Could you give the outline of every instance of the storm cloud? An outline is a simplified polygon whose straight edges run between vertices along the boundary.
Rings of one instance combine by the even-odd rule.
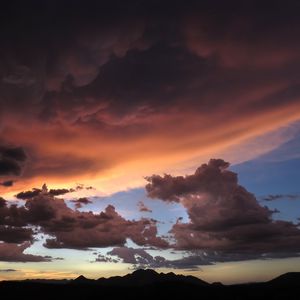
[[[130,170],[150,155],[154,163],[146,167],[145,173],[154,172],[153,165],[160,165],[167,170],[176,162],[182,163],[189,154],[198,155],[214,147],[217,139],[219,149],[223,149],[229,138],[234,145],[242,139],[264,133],[299,118],[299,43],[297,38],[300,32],[297,22],[300,8],[297,1],[289,0],[283,6],[276,1],[227,1],[225,5],[219,1],[131,1],[126,4],[122,1],[103,2],[93,1],[73,1],[71,6],[65,1],[54,1],[41,4],[32,0],[25,4],[9,2],[4,4],[0,40],[6,41],[1,49],[0,94],[1,128],[6,128],[3,137],[4,144],[16,143],[25,145],[30,161],[22,174],[22,161],[4,157],[1,153],[0,175],[23,175],[28,181],[41,176],[52,178],[80,179],[114,170],[116,174],[125,162]],[[83,149],[82,144],[94,146]],[[170,158],[170,148],[174,153]]]
[[[14,175],[17,176],[21,174],[23,164],[27,158],[23,148],[19,147],[15,147],[1,146],[0,144],[0,176]],[[0,184],[4,186],[8,186],[10,185],[10,181],[4,181],[4,182]]]
[[[65,1],[11,1],[2,4],[0,42],[0,190],[4,198],[11,200],[12,194],[21,202],[16,205],[0,197],[0,261],[47,261],[51,259],[24,253],[41,233],[46,236],[44,246],[50,249],[67,248],[85,250],[95,247],[114,247],[110,255],[132,264],[153,267],[191,268],[220,261],[233,261],[256,258],[297,256],[300,251],[300,230],[298,225],[289,221],[273,220],[275,211],[261,205],[253,194],[239,184],[237,174],[229,170],[229,164],[221,159],[213,159],[199,167],[194,174],[184,176],[154,175],[147,177],[146,192],[150,198],[180,204],[186,209],[189,221],[179,218],[170,231],[172,240],[160,235],[158,222],[150,218],[127,219],[118,212],[118,207],[108,204],[99,211],[80,211],[93,206],[88,197],[88,187],[92,185],[107,194],[143,185],[145,174],[157,174],[165,172],[181,174],[202,159],[225,153],[230,147],[242,149],[234,157],[234,161],[244,161],[245,157],[264,153],[268,147],[255,145],[255,153],[250,149],[241,147],[247,140],[257,138],[300,119],[300,53],[299,0],[288,0],[283,4],[279,1],[237,0],[219,1],[215,0],[131,1]],[[154,257],[145,250],[126,247],[128,240],[141,247],[186,251],[190,254],[178,261],[170,261],[160,256]],[[74,192],[83,193],[74,197],[69,208],[67,201],[58,197]],[[44,182],[52,182],[54,189],[33,188]],[[143,202],[139,202],[138,209],[144,213],[152,212]],[[281,198],[280,194],[266,196],[265,201],[271,201]],[[73,186],[74,182],[84,182],[75,189],[57,187]]]

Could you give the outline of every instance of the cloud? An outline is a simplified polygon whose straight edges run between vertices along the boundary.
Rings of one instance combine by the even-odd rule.
[[[31,244],[27,242],[24,243],[20,245],[12,243],[0,243],[0,261],[13,262],[45,262],[50,261],[53,259],[51,257],[47,256],[43,256],[28,254],[23,253]]]
[[[179,202],[181,196],[194,193],[201,193],[212,192],[215,194],[222,193],[226,193],[237,185],[237,175],[234,173],[229,171],[221,172],[228,168],[229,164],[221,159],[211,159],[208,164],[204,164],[196,170],[195,174],[191,175],[174,177],[166,174],[162,177],[158,175],[154,175],[145,178],[149,182],[146,186],[147,195],[151,198],[158,198],[167,201],[172,201]]]
[[[148,253],[145,249],[125,247],[119,247],[115,248],[108,252],[106,256],[100,256],[100,260],[96,257],[96,261],[102,261],[112,262],[113,257],[117,257],[119,260],[120,258],[123,263],[127,263],[132,265],[134,269],[145,268],[162,268],[185,269],[198,269],[200,265],[209,265],[213,264],[209,260],[205,255],[197,255],[193,254],[188,256],[184,256],[179,259],[169,260],[161,256],[153,256]]]
[[[14,196],[16,197],[16,198],[24,200],[27,199],[29,199],[40,194],[41,190],[41,189],[34,188],[34,189],[30,191],[26,191],[20,192]]]
[[[0,146],[0,176],[13,175],[17,176],[21,174],[21,172],[24,163],[27,158],[27,157],[22,147],[16,147]],[[6,185],[2,183],[2,185],[7,186],[8,181],[6,181]]]
[[[49,194],[44,194],[35,197],[27,201],[25,205],[28,210],[28,221],[29,223],[41,226],[44,232],[54,236],[54,239],[48,239],[44,245],[49,248],[66,248],[85,249],[89,247],[104,247],[120,245],[125,245],[127,237],[139,245],[167,246],[167,242],[157,236],[156,224],[152,221],[147,219],[143,219],[136,221],[132,221],[126,220],[116,212],[114,206],[108,205],[103,212],[96,214],[89,212],[83,212],[75,211],[68,207],[62,199],[57,199]]]
[[[176,1],[171,6],[167,3],[159,3],[159,9],[154,9],[152,1],[124,5],[121,1],[103,6],[94,1],[83,5],[75,2],[71,7],[60,3],[38,8],[34,12],[24,4],[12,8],[8,3],[2,7],[4,14],[2,39],[9,35],[10,39],[1,50],[0,92],[1,128],[6,128],[2,140],[25,145],[29,160],[23,172],[21,164],[5,160],[0,165],[3,173],[13,175],[22,173],[27,186],[34,186],[35,180],[51,181],[58,184],[62,179],[69,182],[79,181],[86,183],[89,179],[105,181],[109,174],[126,174],[112,180],[111,186],[105,189],[121,189],[142,184],[142,175],[166,170],[186,168],[187,156],[194,161],[209,154],[223,151],[229,146],[237,146],[248,138],[253,138],[300,118],[299,111],[299,58],[298,25],[299,7],[294,0],[282,7],[271,1],[263,8],[257,0],[242,5],[239,1],[227,1],[226,5],[212,1]],[[14,25],[24,20],[23,35],[27,37],[25,43]],[[246,153],[242,152],[236,160],[245,159]],[[261,154],[264,150],[257,147],[256,151]],[[33,23],[23,19],[25,14]],[[151,164],[144,159],[151,157]],[[49,22],[55,18],[58,23]]]
[[[67,206],[64,200],[53,195],[53,190],[48,190],[44,183],[42,189],[32,190],[39,193],[27,195],[24,205],[20,206],[10,203],[0,197],[0,241],[13,244],[26,243],[33,243],[36,233],[44,233],[51,236],[45,242],[44,246],[48,248],[69,248],[85,250],[92,247],[98,247],[121,246],[125,245],[128,239],[141,246],[151,246],[160,248],[164,248],[168,247],[168,242],[158,235],[156,224],[155,220],[143,218],[139,220],[127,220],[117,213],[114,206],[108,205],[105,210],[99,213],[87,212],[81,212],[76,209],[74,210]],[[86,199],[81,198],[79,204],[90,202]]]
[[[117,213],[114,206],[108,205],[101,213],[83,212],[69,208],[63,199],[56,198],[53,194],[53,190],[48,190],[46,185],[35,195],[28,196],[24,205],[19,207],[13,204],[8,207],[8,202],[1,198],[0,203],[0,240],[11,243],[18,243],[28,241],[33,241],[34,232],[31,227],[36,227],[38,232],[49,234],[51,238],[47,239],[45,243],[45,247],[50,248],[65,248],[86,249],[90,247],[97,247],[120,246],[125,244],[128,238],[140,246],[168,247],[168,242],[157,235],[156,221],[144,218],[139,220],[127,220]],[[81,198],[79,204],[89,202]]]
[[[9,272],[16,272],[19,270],[11,269],[0,269],[0,272],[4,273]]]
[[[178,259],[167,259],[162,256],[154,256],[148,253],[146,249],[141,248],[117,247],[106,253],[106,255],[99,254],[95,260],[95,262],[102,262],[119,263],[120,261],[131,265],[133,269],[148,268],[165,268],[191,270],[199,270],[202,266],[213,265],[218,262],[229,262],[258,259],[257,254],[251,253],[230,253],[214,251],[202,251],[198,250],[188,251],[178,251],[176,252],[182,256]],[[267,253],[261,256],[260,259],[282,258],[295,257],[300,255],[300,253],[283,253]]]
[[[19,207],[15,204],[11,204],[7,201],[4,199],[0,197],[0,226],[4,225],[5,226],[18,227],[22,227],[27,225],[26,214],[26,209],[23,207]]]
[[[294,1],[290,1],[283,7],[277,3],[268,1],[268,5],[257,10],[258,1],[250,1],[242,5],[237,1],[229,1],[226,5],[222,3],[218,3],[218,9],[214,9],[214,14],[207,15],[207,10],[197,11],[186,20],[184,31],[187,45],[192,52],[202,57],[216,59],[222,66],[233,68],[264,69],[275,69],[286,66],[292,61],[299,60],[299,43],[293,45],[291,36],[300,30],[297,25],[292,34],[284,36],[284,32],[287,33],[291,24],[296,24],[296,14],[292,9],[295,3]],[[232,4],[239,13],[237,15],[233,15]],[[277,47],[273,45],[283,43]],[[242,34],[244,38],[240,38]],[[268,35],[268,39],[264,38]]]
[[[0,186],[1,185],[5,187],[9,187],[13,186],[14,182],[13,180],[8,180],[6,181],[0,182]]]
[[[76,204],[75,205],[75,206],[77,209],[82,207],[83,205],[87,205],[94,202],[92,202],[92,201],[85,197],[81,197],[83,198],[79,198],[75,200],[70,201]]]
[[[0,225],[0,241],[2,241],[8,243],[21,243],[27,241],[33,241],[33,230],[30,228],[7,226]]]
[[[273,195],[271,194],[269,195],[268,195],[262,198],[263,201],[268,201],[281,200],[285,199],[292,200],[300,199],[300,195],[294,194],[277,194]]]
[[[230,164],[220,159],[211,159],[208,163],[199,167],[194,174],[185,176],[175,176],[167,175],[161,176],[155,175],[147,177],[148,183],[146,187],[149,197],[170,201],[180,202],[186,209],[190,220],[189,224],[178,220],[171,230],[175,240],[174,248],[185,250],[192,250],[216,251],[233,257],[237,254],[241,260],[242,254],[246,257],[261,257],[265,255],[280,255],[280,253],[288,253],[293,256],[297,256],[300,248],[300,231],[297,225],[291,222],[279,220],[275,221],[271,218],[274,211],[260,205],[254,195],[238,184],[237,174],[228,169]]]
[[[138,207],[140,212],[147,212],[151,213],[153,211],[147,207],[142,201],[139,201],[138,203]]]
[[[32,198],[38,195],[42,192],[42,190],[37,188],[33,188],[32,190],[28,191],[19,192],[19,193],[15,195],[16,198],[24,200]],[[66,194],[74,191],[74,189],[68,189],[64,188],[62,189],[50,189],[48,192],[50,195],[57,196]]]

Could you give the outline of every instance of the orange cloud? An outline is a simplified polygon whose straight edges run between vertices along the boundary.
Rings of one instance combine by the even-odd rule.
[[[109,17],[92,19],[84,14],[71,27],[53,28],[50,41],[42,39],[38,27],[26,32],[30,38],[22,55],[11,50],[20,48],[19,36],[7,25],[11,43],[3,50],[7,55],[4,61],[0,60],[1,70],[0,106],[1,110],[1,134],[0,145],[19,146],[25,149],[27,159],[20,172],[1,178],[1,182],[14,180],[13,186],[0,185],[0,193],[11,196],[18,191],[38,187],[47,182],[54,188],[74,187],[74,182],[90,184],[107,193],[144,184],[143,176],[159,172],[179,172],[213,156],[222,156],[230,149],[238,149],[248,140],[265,134],[300,119],[299,58],[298,28],[293,26],[298,19],[298,14],[288,6],[280,9],[263,9],[257,13],[251,5],[234,6],[239,13],[232,15],[228,4],[217,10],[208,3],[200,6],[195,2],[192,6],[178,11],[176,21],[163,13],[157,18],[150,14],[147,18],[125,15],[120,19],[119,14]],[[235,155],[234,160],[239,161],[250,155],[244,151]],[[257,144],[255,153],[260,154],[266,148]],[[57,16],[64,25],[69,19]],[[163,24],[167,25],[164,30],[155,30]]]

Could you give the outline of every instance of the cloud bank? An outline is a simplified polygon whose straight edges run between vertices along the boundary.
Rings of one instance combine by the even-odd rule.
[[[120,174],[124,171],[135,179],[120,183],[128,186],[142,183],[141,176],[155,171],[154,166],[161,166],[159,172],[182,166],[188,158],[210,155],[231,145],[238,145],[245,139],[259,135],[300,118],[299,111],[299,33],[298,18],[300,9],[297,1],[290,0],[281,5],[275,1],[236,1],[182,1],[176,0],[171,2],[146,1],[125,3],[121,2],[73,1],[71,6],[65,1],[56,1],[34,6],[35,1],[17,6],[7,2],[2,8],[3,12],[1,40],[5,42],[1,50],[0,93],[1,129],[0,176],[22,175],[26,182],[27,188],[34,185],[35,180],[58,183],[62,178],[66,181],[79,180],[86,182],[94,176],[103,181],[107,174]],[[8,145],[23,146],[29,158],[26,168],[22,168],[24,157],[7,157]],[[143,170],[143,174],[133,174],[131,170]],[[22,24],[22,36],[19,27],[15,24]]]

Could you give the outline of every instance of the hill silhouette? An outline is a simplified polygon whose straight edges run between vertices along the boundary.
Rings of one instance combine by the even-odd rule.
[[[112,277],[108,279],[103,278],[97,279],[97,283],[101,285],[107,285],[111,286],[115,285],[124,286],[140,286],[158,284],[169,283],[200,285],[208,285],[208,283],[196,277],[190,276],[177,275],[171,272],[166,274],[162,273],[158,273],[150,268],[145,270],[141,269],[133,272],[122,277],[120,276]]]
[[[72,299],[104,299],[108,298],[117,299],[147,299],[164,297],[174,299],[182,298],[191,299],[220,299],[224,300],[229,299],[247,300],[254,299],[285,299],[298,300],[300,293],[300,272],[288,273],[279,276],[267,282],[233,285],[224,285],[218,282],[210,284],[196,277],[190,276],[179,275],[172,273],[159,273],[150,269],[145,270],[137,270],[130,274],[123,276],[116,276],[108,278],[89,279],[81,275],[75,279],[71,280],[35,280],[13,281],[4,281],[0,282],[0,292],[3,299],[49,299],[66,297]]]
[[[273,279],[268,282],[270,285],[279,286],[288,286],[292,287],[295,286],[300,285],[300,272],[290,272],[281,275]]]

